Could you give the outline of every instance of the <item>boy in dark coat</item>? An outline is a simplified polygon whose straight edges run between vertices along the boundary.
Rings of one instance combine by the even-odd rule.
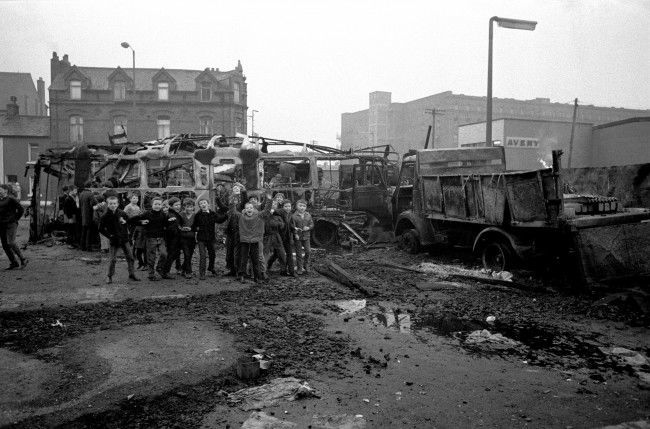
[[[306,210],[307,204],[305,200],[299,200],[296,205],[296,211],[292,216],[292,220],[294,232],[294,240],[298,270],[296,274],[301,274],[309,272],[310,251],[310,235],[314,225],[312,217]]]
[[[163,278],[171,278],[164,271],[165,263],[167,256],[167,251],[165,243],[165,234],[168,222],[168,216],[162,210],[162,197],[154,197],[152,200],[152,207],[140,215],[130,218],[127,223],[136,225],[139,224],[144,226],[144,234],[146,242],[147,256],[147,261],[149,268],[149,274],[148,278],[153,281],[160,280],[160,276],[156,274],[156,270]],[[158,258],[158,264],[155,263]]]
[[[267,265],[267,273],[269,272],[275,259],[279,259],[281,267],[281,274],[286,276],[287,272],[286,270],[287,260],[286,253],[283,243],[282,236],[285,232],[286,226],[283,216],[282,210],[280,209],[267,218],[265,223],[264,242],[263,248],[264,250],[265,262]]]
[[[166,237],[166,244],[168,256],[166,262],[164,271],[167,276],[170,276],[171,267],[176,262],[176,269],[179,273],[181,270],[180,257],[181,250],[180,239],[180,232],[179,225],[181,218],[180,214],[181,208],[181,203],[179,198],[173,197],[168,200],[168,209],[167,214],[169,222],[167,226]]]
[[[17,199],[9,195],[9,185],[0,185],[0,240],[3,248],[10,262],[10,266],[6,269],[9,270],[19,267],[16,257],[20,258],[22,269],[27,265],[27,260],[23,255],[15,241],[16,233],[18,227],[18,223],[25,211]]]
[[[199,250],[199,277],[201,280],[205,279],[206,267],[206,251],[208,259],[208,271],[216,276],[217,274],[214,268],[216,244],[216,223],[223,223],[226,219],[226,214],[221,210],[215,212],[210,210],[208,201],[202,198],[199,202],[199,211],[195,214],[192,230],[197,233],[197,239]]]
[[[134,272],[134,260],[129,239],[128,226],[127,228],[128,217],[124,211],[118,208],[118,196],[109,196],[106,201],[107,209],[100,220],[99,227],[99,232],[109,240],[109,251],[110,259],[106,283],[112,283],[112,279],[115,272],[115,268],[118,250],[122,249],[127,262],[129,278],[134,281],[139,281]]]
[[[284,229],[281,235],[282,243],[286,257],[286,262],[285,267],[283,267],[282,273],[294,277],[296,276],[294,267],[293,248],[293,235],[294,227],[291,219],[292,215],[292,203],[288,200],[284,200],[282,204],[282,208],[277,211],[276,213],[281,216],[284,222]],[[268,261],[268,267],[269,269],[277,257],[274,253]]]
[[[187,278],[192,278],[192,267],[191,262],[196,244],[196,234],[192,230],[195,214],[195,202],[190,198],[185,198],[183,201],[183,209],[180,215],[178,227],[180,231],[180,245],[183,253],[182,274]]]

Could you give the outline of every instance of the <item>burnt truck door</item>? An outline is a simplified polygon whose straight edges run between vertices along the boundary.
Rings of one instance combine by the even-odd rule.
[[[395,222],[399,214],[405,211],[413,208],[413,190],[415,179],[415,160],[407,158],[402,161],[401,167],[399,171],[398,182],[392,198],[392,205],[393,221]]]
[[[351,206],[352,210],[363,211],[370,213],[383,223],[392,221],[390,197],[386,183],[386,171],[385,166],[377,163],[361,163],[353,166],[352,177],[353,185]]]

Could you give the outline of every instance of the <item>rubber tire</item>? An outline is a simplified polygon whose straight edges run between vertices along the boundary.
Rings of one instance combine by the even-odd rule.
[[[403,232],[399,237],[399,241],[400,247],[406,251],[411,254],[416,254],[420,253],[421,248],[418,234],[415,229],[410,229]]]
[[[316,220],[314,228],[310,236],[312,241],[316,247],[321,248],[325,248],[330,247],[338,243],[338,226],[331,222],[321,219]]]
[[[515,260],[515,255],[510,245],[500,240],[487,242],[482,248],[481,253],[481,260],[484,268],[496,272],[509,270],[514,264]]]

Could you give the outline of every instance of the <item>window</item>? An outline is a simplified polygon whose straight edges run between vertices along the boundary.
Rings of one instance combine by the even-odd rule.
[[[233,85],[234,99],[234,103],[240,103],[240,87],[239,83],[234,83]]]
[[[70,81],[70,99],[79,100],[81,99],[81,83],[80,81],[72,80],[74,81]]]
[[[212,93],[211,88],[211,84],[209,83],[202,83],[201,90],[201,101],[211,101],[211,95]]]
[[[169,83],[165,82],[161,82],[159,83],[158,84],[158,100],[168,100],[169,98]]]
[[[116,116],[113,121],[114,123],[114,127],[113,134],[119,134],[126,133],[127,131],[127,117],[125,116]]]
[[[28,161],[36,161],[38,158],[40,152],[39,151],[39,144],[35,143],[29,143],[28,150]]]
[[[159,140],[169,136],[170,134],[170,119],[167,117],[158,117],[157,122],[158,136]]]
[[[117,100],[125,100],[126,96],[126,83],[124,82],[116,82],[115,81],[113,90],[114,94],[114,99]]]
[[[199,119],[200,126],[199,129],[199,133],[202,134],[212,134],[212,129],[213,121],[211,117],[203,117]]]
[[[76,115],[70,117],[70,141],[74,143],[83,142],[83,117]]]

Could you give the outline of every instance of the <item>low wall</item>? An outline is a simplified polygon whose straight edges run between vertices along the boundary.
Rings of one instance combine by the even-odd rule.
[[[578,193],[585,193],[616,197],[621,205],[625,207],[643,207],[650,208],[650,163],[633,165],[606,167],[599,167],[564,169],[563,174],[564,183],[569,185]]]

